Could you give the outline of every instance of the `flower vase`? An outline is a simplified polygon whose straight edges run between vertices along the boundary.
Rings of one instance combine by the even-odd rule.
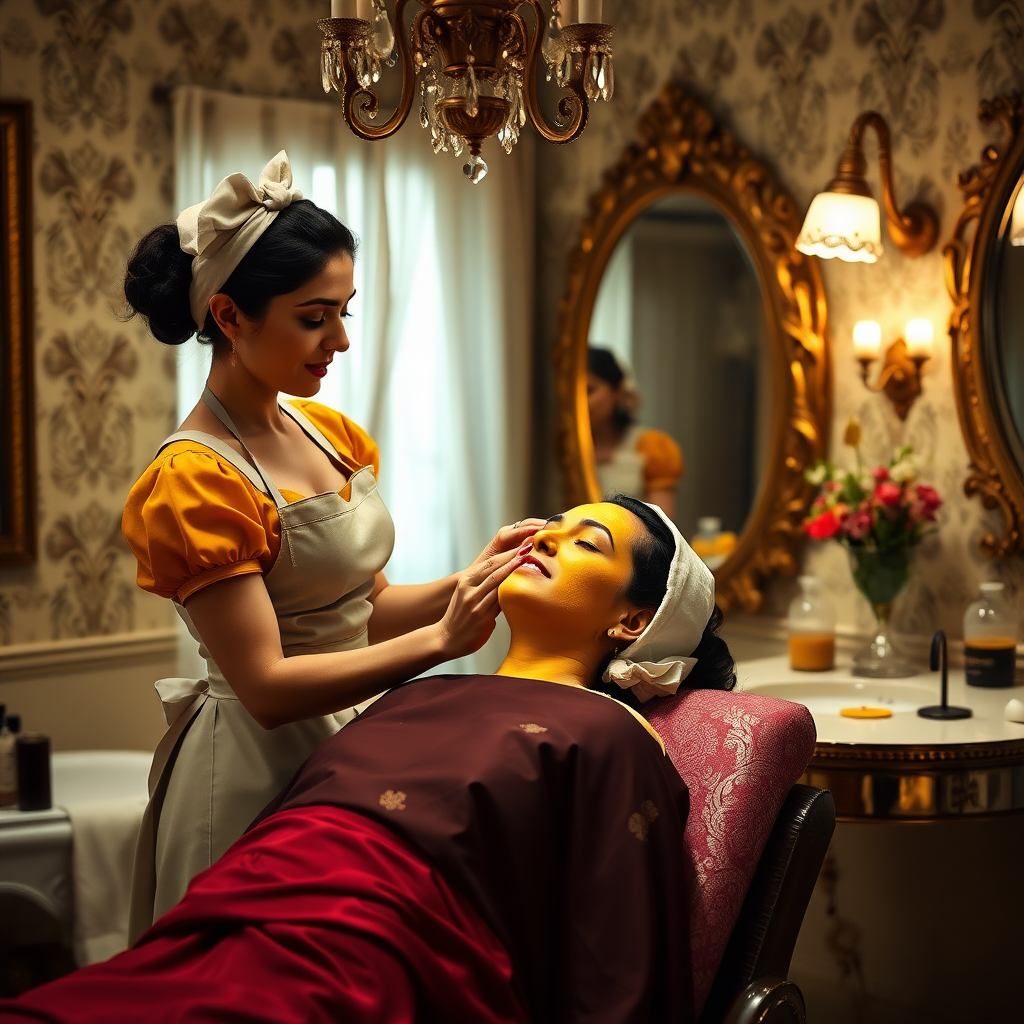
[[[856,586],[870,603],[876,619],[873,639],[854,656],[854,675],[875,678],[901,678],[917,675],[916,669],[897,651],[889,637],[889,624],[893,603],[908,583],[910,575],[910,548],[905,546],[884,550],[872,549],[850,545],[849,549],[853,578]]]

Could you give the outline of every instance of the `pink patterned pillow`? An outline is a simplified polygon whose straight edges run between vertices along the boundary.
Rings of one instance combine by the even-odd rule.
[[[696,1009],[700,1014],[762,852],[786,795],[803,773],[813,754],[816,736],[813,719],[804,705],[760,695],[709,690],[682,690],[674,697],[649,701],[642,711],[663,739],[672,762],[689,789],[691,806],[683,840],[697,880],[691,903],[691,931]]]

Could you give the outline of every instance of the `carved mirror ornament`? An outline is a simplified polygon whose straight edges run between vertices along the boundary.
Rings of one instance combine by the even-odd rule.
[[[560,321],[555,353],[558,407],[558,453],[564,476],[566,505],[599,500],[602,495],[596,472],[587,397],[587,353],[590,325],[601,281],[617,243],[639,215],[661,198],[684,195],[698,198],[726,217],[758,280],[763,304],[770,417],[760,481],[734,551],[715,571],[719,604],[755,611],[762,605],[762,586],[771,576],[795,573],[801,525],[816,491],[802,477],[805,469],[827,453],[830,418],[830,363],[826,335],[826,298],[816,261],[796,251],[795,244],[803,215],[767,166],[759,161],[681,84],[670,80],[639,122],[639,141],[630,145],[616,164],[605,171],[601,187],[592,195],[567,267],[567,289],[559,310]],[[702,429],[713,432],[717,427],[713,417]]]
[[[1004,257],[1000,249],[1012,224],[1014,201],[1024,169],[1024,100],[1020,95],[1008,95],[981,102],[979,116],[983,125],[998,124],[1003,129],[1003,141],[983,147],[981,162],[960,174],[958,185],[965,201],[949,243],[943,248],[947,284],[954,306],[950,321],[955,396],[963,435],[972,465],[963,489],[968,496],[978,496],[986,507],[1002,512],[1002,532],[985,534],[980,547],[990,556],[1001,557],[1024,552],[1024,465],[1019,438],[1006,416],[1006,387],[998,352],[999,310],[997,300],[998,268]]]

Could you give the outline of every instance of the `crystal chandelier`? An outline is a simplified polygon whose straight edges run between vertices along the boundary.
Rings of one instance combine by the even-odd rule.
[[[577,138],[587,125],[589,101],[610,100],[615,86],[610,43],[614,28],[601,22],[603,0],[551,0],[551,13],[547,16],[539,0],[417,0],[423,8],[413,17],[411,38],[403,32],[405,9],[411,0],[396,0],[393,23],[383,0],[332,0],[332,17],[317,22],[322,32],[321,71],[323,88],[341,93],[346,121],[357,136],[369,140],[386,139],[403,125],[413,106],[418,74],[421,125],[429,131],[434,152],[469,153],[463,169],[471,182],[479,183],[488,171],[480,150],[487,139],[495,135],[506,153],[510,153],[528,119],[544,140],[566,144]],[[399,61],[402,67],[402,92],[396,111],[384,124],[372,125],[378,113],[378,99],[371,87],[380,80],[383,68]],[[537,97],[537,72],[542,58],[547,74],[564,92],[554,124],[545,119]],[[522,7],[533,9],[535,23],[532,34],[520,13]]]

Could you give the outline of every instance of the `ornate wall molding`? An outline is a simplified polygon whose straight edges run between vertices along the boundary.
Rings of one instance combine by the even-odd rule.
[[[998,384],[998,370],[986,356],[983,342],[985,325],[994,313],[986,307],[985,285],[991,265],[994,245],[1009,214],[1006,203],[1024,166],[1024,98],[1016,93],[981,102],[979,118],[984,125],[999,124],[1003,130],[1003,142],[985,146],[980,162],[959,175],[958,187],[965,201],[950,240],[943,249],[947,287],[953,302],[949,331],[952,345],[954,390],[964,441],[971,461],[970,472],[964,486],[966,495],[979,497],[987,509],[999,509],[1003,519],[1002,532],[982,535],[981,547],[988,555],[1003,557],[1024,552],[1024,476],[1012,453],[994,398],[993,385]]]
[[[0,646],[0,678],[11,683],[17,678],[61,672],[64,677],[80,672],[175,657],[177,649],[177,630],[171,628],[35,643]]]
[[[830,361],[826,333],[826,298],[816,261],[796,251],[795,243],[803,215],[772,173],[679,82],[669,81],[639,122],[639,137],[604,174],[601,186],[592,196],[568,261],[566,291],[559,310],[559,329],[553,357],[556,369],[558,408],[558,453],[564,477],[567,505],[599,499],[600,491],[594,470],[586,395],[586,351],[591,315],[603,273],[618,240],[641,210],[665,195],[686,191],[709,199],[729,217],[748,247],[760,279],[774,364],[774,398],[771,446],[762,486],[734,555],[716,573],[719,604],[756,611],[762,603],[762,586],[773,574],[791,575],[796,571],[800,526],[816,490],[804,481],[803,470],[827,452],[831,414]]]

